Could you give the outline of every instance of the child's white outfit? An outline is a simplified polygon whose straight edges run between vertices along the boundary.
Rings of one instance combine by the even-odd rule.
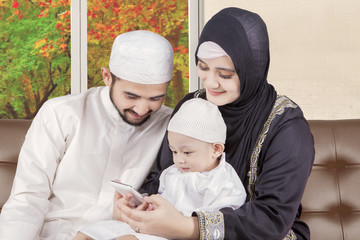
[[[223,154],[218,166],[209,172],[188,172],[184,173],[175,166],[175,164],[164,170],[160,177],[159,194],[171,203],[186,216],[191,216],[192,212],[197,211],[201,211],[218,210],[225,207],[231,207],[235,209],[243,205],[246,199],[246,193],[242,183],[237,174],[231,165],[225,161],[225,154]],[[80,231],[97,240],[108,240],[117,238],[121,236],[130,234],[140,239],[165,239],[156,236],[138,233],[132,230],[129,225],[123,222],[112,220],[94,223],[83,228]]]

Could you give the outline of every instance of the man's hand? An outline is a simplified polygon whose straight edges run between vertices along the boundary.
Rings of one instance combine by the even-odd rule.
[[[79,233],[72,239],[75,240],[93,240],[95,239],[91,238],[85,234],[81,232],[77,232]]]
[[[119,238],[116,238],[116,240],[137,240],[139,239],[132,235],[126,235]]]
[[[121,211],[118,206],[119,203],[127,206],[129,203],[131,199],[131,196],[126,196],[124,197],[119,193],[115,191],[114,197],[113,210],[113,217],[114,219],[119,221],[123,221],[122,219],[122,215]]]
[[[133,196],[131,193],[128,193],[124,196],[117,192],[116,191],[114,196],[113,213],[113,218],[116,220],[125,222],[123,219],[121,209],[120,211],[120,206],[126,206],[132,209],[136,209],[135,208],[141,211],[144,211],[148,209],[149,205],[148,203],[144,201],[142,204],[137,207],[131,204],[130,202]]]

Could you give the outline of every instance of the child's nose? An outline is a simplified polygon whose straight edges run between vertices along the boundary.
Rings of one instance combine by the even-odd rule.
[[[178,163],[183,164],[186,162],[183,158],[179,158],[177,159]]]

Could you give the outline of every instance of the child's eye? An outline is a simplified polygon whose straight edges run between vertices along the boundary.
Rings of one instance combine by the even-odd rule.
[[[184,152],[185,155],[190,155],[192,153],[190,152]]]
[[[173,154],[177,154],[177,152],[176,151],[172,151]]]

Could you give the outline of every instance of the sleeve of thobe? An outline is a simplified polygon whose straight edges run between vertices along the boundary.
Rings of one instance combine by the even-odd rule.
[[[65,146],[65,137],[60,128],[58,119],[49,105],[45,104],[35,118],[27,134],[19,156],[17,169],[10,197],[2,210],[0,217],[0,239],[37,239],[43,223],[44,217],[48,209],[48,200],[51,194],[52,185],[57,167],[64,152]]]

